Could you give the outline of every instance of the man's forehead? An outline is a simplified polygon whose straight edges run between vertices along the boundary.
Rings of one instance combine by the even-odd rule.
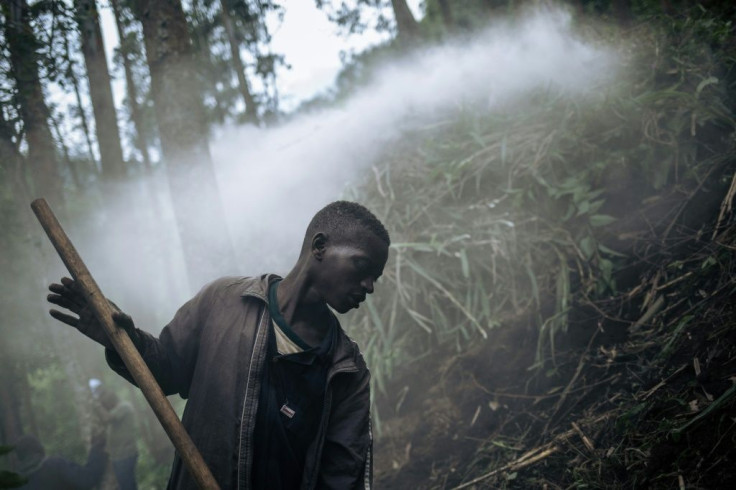
[[[346,230],[336,237],[336,242],[359,249],[369,255],[387,256],[388,252],[388,244],[374,233],[372,231],[362,228],[356,228],[352,230]]]

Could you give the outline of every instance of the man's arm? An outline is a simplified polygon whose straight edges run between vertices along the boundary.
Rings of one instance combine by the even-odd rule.
[[[372,485],[372,438],[370,416],[370,375],[367,369],[359,374],[359,379],[350,379],[349,375],[336,382],[331,414],[324,444],[316,488],[325,489],[369,489]]]
[[[201,312],[199,311],[206,288],[181,307],[170,324],[165,327],[158,338],[135,327],[132,318],[119,310],[113,302],[113,319],[117,325],[126,331],[166,395],[178,393],[187,398],[191,377],[196,360]],[[47,298],[49,302],[62,307],[77,315],[76,317],[56,310],[50,311],[52,317],[66,324],[74,327],[86,336],[104,346],[107,361],[111,368],[131,383],[135,382],[101,326],[97,320],[75,281],[64,277],[59,284],[52,284],[49,288],[52,293]]]

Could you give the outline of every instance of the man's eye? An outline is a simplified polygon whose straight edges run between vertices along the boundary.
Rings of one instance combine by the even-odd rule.
[[[359,258],[354,260],[354,264],[356,269],[361,272],[366,272],[369,270],[370,266],[370,262],[364,259]]]

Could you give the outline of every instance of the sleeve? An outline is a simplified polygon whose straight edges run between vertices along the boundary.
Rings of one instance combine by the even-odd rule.
[[[328,424],[318,477],[317,489],[356,489],[369,490],[372,485],[372,448],[373,444],[370,417],[370,373],[365,367],[364,370],[356,375],[344,375],[334,390],[333,406]]]
[[[216,288],[216,282],[208,285],[178,310],[172,320],[162,331],[158,338],[137,328],[131,333],[131,339],[162,389],[166,395],[179,394],[184,398],[188,397],[190,385],[196,363],[202,326],[204,322]],[[108,365],[116,372],[131,383],[136,384],[117,352],[107,348],[105,354]]]
[[[58,460],[59,468],[59,475],[61,480],[66,483],[66,487],[82,489],[91,489],[98,484],[102,477],[107,460],[107,456],[101,443],[91,447],[86,464],[82,466],[70,461],[62,460]]]

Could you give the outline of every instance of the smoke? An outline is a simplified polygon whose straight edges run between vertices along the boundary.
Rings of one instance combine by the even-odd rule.
[[[411,127],[436,121],[463,104],[485,107],[489,110],[508,110],[532,90],[549,87],[572,96],[582,96],[613,77],[617,61],[612,50],[590,45],[574,34],[570,15],[560,10],[535,10],[515,21],[495,24],[474,38],[459,40],[414,53],[380,69],[371,82],[339,107],[295,116],[277,128],[227,127],[218,129],[210,145],[228,225],[242,268],[223,274],[252,275],[270,271],[285,273],[297,258],[306,225],[313,214],[325,204],[339,198],[348,184],[360,181],[390,143]],[[144,192],[147,185],[156,187],[158,212],[154,228],[145,230],[126,204],[110,211],[108,217],[117,222],[106,243],[115,243],[114,249],[99,248],[99,236],[90,251],[111,290],[109,296],[123,295],[130,303],[120,305],[135,315],[151,309],[154,289],[165,288],[169,297],[157,299],[168,304],[156,314],[159,323],[190,295],[181,274],[184,268],[166,186],[160,181],[135,184],[134,192]],[[93,241],[100,230],[87,229],[82,235]],[[190,216],[194,219],[206,221],[206,217]]]
[[[284,270],[294,258],[309,218],[323,205],[339,197],[346,184],[359,178],[377,159],[390,142],[411,126],[436,119],[462,103],[483,104],[491,111],[502,105],[507,106],[534,88],[552,86],[569,93],[582,93],[612,73],[613,57],[610,52],[587,45],[572,35],[570,16],[560,11],[537,11],[520,22],[494,26],[469,42],[457,42],[429,49],[383,68],[372,83],[338,108],[300,116],[277,128],[260,129],[231,127],[220,130],[211,146],[221,189],[231,228],[236,243],[250,243],[255,229],[269,253],[287,244],[291,256],[271,258],[273,267]]]

